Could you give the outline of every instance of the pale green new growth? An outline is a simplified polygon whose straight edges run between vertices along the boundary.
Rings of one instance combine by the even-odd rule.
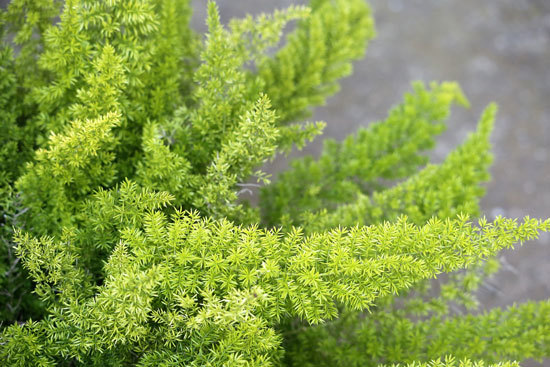
[[[276,55],[273,59],[267,59],[259,66],[259,74],[263,81],[265,90],[272,100],[274,107],[280,114],[281,122],[287,122],[301,118],[310,114],[309,106],[324,104],[325,98],[338,90],[337,80],[351,73],[351,60],[357,59],[363,56],[366,46],[366,41],[374,37],[373,23],[368,6],[361,0],[313,0],[312,5],[312,15],[298,25],[298,29],[288,39],[288,43]]]
[[[325,149],[319,161],[313,161],[310,157],[293,161],[292,169],[283,173],[277,182],[264,190],[262,200],[265,214],[271,216],[265,219],[271,224],[289,220],[294,224],[301,223],[303,212],[329,208],[354,200],[359,196],[383,189],[380,180],[390,180],[406,177],[417,171],[418,167],[426,163],[427,159],[422,151],[432,147],[434,143],[433,137],[444,130],[444,120],[448,117],[452,103],[456,102],[467,106],[467,101],[456,83],[431,84],[431,90],[426,90],[422,83],[414,83],[414,94],[406,95],[404,103],[392,109],[389,116],[386,120],[361,129],[340,144],[330,140],[325,141]]]
[[[70,224],[73,220],[72,212],[78,211],[77,203],[74,199],[91,194],[99,185],[111,182],[115,179],[115,172],[112,163],[114,157],[112,153],[115,141],[111,131],[119,123],[120,115],[116,113],[110,113],[97,119],[84,121],[75,120],[63,135],[52,133],[49,141],[51,146],[47,149],[41,149],[36,152],[34,163],[28,164],[27,173],[21,177],[17,183],[24,204],[32,210],[41,210],[48,215],[29,217],[29,221],[38,231],[58,233],[60,226]]]
[[[250,111],[245,112],[235,129],[223,139],[221,148],[208,167],[203,182],[200,183],[199,196],[195,201],[195,207],[202,208],[206,206],[205,211],[215,216],[222,215],[233,217],[239,215],[234,211],[241,209],[233,204],[237,198],[237,193],[231,190],[237,184],[244,181],[251,175],[253,168],[258,166],[275,153],[278,131],[275,125],[275,113],[270,110],[270,103],[266,96],[262,96]]]
[[[469,136],[467,140],[447,157],[443,163],[437,166],[429,165],[405,181],[389,189],[373,193],[372,198],[360,193],[353,203],[340,206],[331,213],[325,209],[318,213],[306,213],[304,219],[306,228],[311,227],[315,230],[343,225],[376,223],[382,220],[394,220],[398,215],[406,214],[415,223],[423,223],[433,216],[444,218],[453,217],[461,213],[469,213],[473,215],[479,215],[478,200],[484,193],[484,189],[478,185],[488,180],[489,176],[488,169],[492,157],[489,151],[489,135],[492,129],[496,109],[495,105],[490,105],[485,111],[480,121],[477,131]]]
[[[229,338],[243,337],[241,329],[259,323],[248,345],[231,344],[230,351],[251,362],[258,357],[269,358],[279,344],[272,328],[289,316],[296,316],[310,323],[317,323],[337,316],[337,303],[357,310],[368,308],[379,297],[397,293],[422,279],[434,277],[437,273],[463,268],[516,242],[531,239],[541,230],[550,230],[550,221],[543,222],[527,219],[520,226],[514,220],[498,219],[493,225],[482,221],[477,228],[463,220],[432,220],[422,227],[416,227],[402,218],[395,223],[305,236],[297,229],[284,236],[277,231],[237,227],[226,221],[216,222],[199,218],[196,213],[176,212],[169,221],[159,210],[143,215],[142,226],[132,226],[120,232],[121,239],[104,267],[105,284],[94,287],[85,279],[76,255],[81,249],[62,249],[65,243],[78,243],[66,235],[60,243],[48,238],[37,240],[22,235],[17,238],[19,254],[39,287],[41,297],[46,301],[67,309],[58,315],[53,314],[50,321],[77,326],[76,330],[62,337],[80,342],[67,345],[66,353],[77,358],[115,348],[121,348],[135,353],[143,349],[188,348],[186,363],[192,363],[199,355],[210,355],[222,365],[229,356],[217,348]],[[96,295],[91,297],[82,293],[75,299],[79,283],[83,289],[90,289]],[[272,345],[264,350],[256,348],[253,354],[249,348],[261,344]],[[201,347],[193,346],[193,338],[205,339]],[[55,339],[61,336],[46,327],[46,334]],[[126,297],[131,288],[133,296]]]
[[[435,360],[425,363],[415,362],[407,364],[395,364],[391,366],[396,367],[519,367],[519,362],[505,362],[493,364],[487,364],[483,361],[472,361],[468,359],[465,359],[458,361],[454,358],[449,356],[444,359]]]
[[[540,360],[548,355],[550,330],[550,303],[547,301],[538,303],[532,302],[504,309],[495,309],[480,315],[443,315],[419,320],[417,315],[397,305],[389,305],[375,310],[367,317],[349,312],[337,321],[326,326],[310,328],[294,338],[292,347],[286,352],[292,354],[295,365],[336,366],[347,366],[355,364],[365,366],[375,366],[381,363],[390,363],[424,361],[452,354],[458,358],[469,358],[494,363],[503,360],[518,360],[529,358]],[[346,333],[346,340],[341,339],[342,333]]]

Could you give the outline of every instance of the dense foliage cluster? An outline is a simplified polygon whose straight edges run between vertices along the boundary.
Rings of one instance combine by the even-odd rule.
[[[489,139],[497,107],[488,105],[475,132],[440,165],[429,164],[427,152],[443,130],[453,104],[469,105],[456,83],[414,84],[411,92],[381,120],[340,142],[327,140],[321,157],[297,159],[273,184],[260,167],[272,157],[302,147],[323,131],[324,122],[302,122],[338,88],[338,80],[351,73],[352,61],[361,57],[374,33],[372,14],[364,0],[312,0],[308,8],[300,6],[222,23],[215,3],[208,4],[207,35],[199,37],[189,26],[191,7],[189,0],[13,0],[0,14],[0,241],[0,364],[8,366],[367,366],[396,365],[415,367],[510,367],[527,358],[541,359],[550,356],[550,301],[534,302],[472,315],[453,311],[476,309],[475,290],[499,267],[494,254],[550,230],[550,220],[496,218],[492,223],[480,216],[479,204],[491,159]],[[258,206],[248,203],[250,187],[261,186]],[[452,274],[436,290],[431,280],[444,271]],[[287,41],[280,41],[289,23]]]

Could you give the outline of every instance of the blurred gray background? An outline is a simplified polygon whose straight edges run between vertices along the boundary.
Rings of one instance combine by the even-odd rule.
[[[390,107],[400,102],[403,94],[410,90],[410,82],[417,80],[454,80],[460,83],[472,105],[470,111],[455,107],[446,133],[441,137],[433,155],[433,161],[439,162],[473,130],[484,107],[493,100],[499,104],[499,112],[492,140],[495,159],[492,170],[492,181],[487,184],[488,193],[482,202],[484,212],[489,219],[499,214],[514,217],[550,217],[550,0],[371,0],[378,35],[370,45],[364,59],[355,63],[353,77],[343,80],[341,92],[328,100],[327,105],[317,109],[314,118],[328,122],[324,135],[340,140],[358,128],[385,117]],[[538,241],[529,243],[513,251],[506,251],[501,254],[504,267],[480,289],[479,295],[484,307],[490,308],[520,302],[550,298],[550,235],[545,235]],[[223,22],[249,13],[255,14],[307,1],[293,0],[218,0]],[[204,30],[206,0],[195,0],[194,28]],[[280,157],[266,167],[274,174],[286,168],[288,159]],[[321,148],[322,136],[303,151],[293,155],[318,154]]]

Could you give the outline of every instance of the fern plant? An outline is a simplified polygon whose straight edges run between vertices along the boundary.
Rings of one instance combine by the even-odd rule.
[[[352,61],[361,57],[375,30],[371,12],[364,0],[312,0],[309,7],[300,6],[222,23],[215,3],[208,4],[207,35],[199,36],[189,26],[191,7],[189,0],[12,0],[0,19],[0,109],[2,145],[0,149],[1,320],[0,361],[5,366],[329,366],[517,366],[525,358],[541,359],[550,356],[550,302],[534,302],[474,315],[456,315],[451,309],[457,305],[476,309],[475,289],[499,267],[494,254],[550,230],[550,220],[498,218],[491,223],[481,216],[479,205],[491,160],[489,140],[497,107],[488,105],[475,132],[439,166],[428,163],[427,152],[444,129],[452,104],[469,105],[457,83],[415,83],[410,93],[381,120],[340,142],[327,140],[321,158],[300,158],[272,184],[261,166],[267,159],[303,146],[322,132],[325,122],[304,122],[318,105],[338,90],[338,80],[351,73]],[[259,205],[249,204],[242,194],[251,186],[261,186]],[[452,273],[438,292],[429,281],[444,272]],[[296,25],[281,44],[283,32],[290,21]]]

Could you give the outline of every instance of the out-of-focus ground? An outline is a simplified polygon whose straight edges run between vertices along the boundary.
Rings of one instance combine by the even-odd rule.
[[[492,181],[487,184],[488,193],[482,202],[484,213],[490,218],[500,214],[513,217],[550,217],[550,0],[371,0],[378,35],[370,45],[364,59],[355,63],[353,77],[344,80],[339,94],[329,99],[326,105],[317,109],[314,118],[328,123],[324,136],[340,140],[358,128],[385,117],[389,108],[400,101],[404,92],[410,91],[410,82],[417,80],[456,80],[461,84],[472,105],[470,110],[455,108],[447,131],[441,138],[432,158],[438,163],[473,130],[484,107],[493,100],[499,104],[499,112],[492,140],[495,158],[492,170]],[[503,269],[480,290],[480,299],[487,308],[531,300],[550,299],[550,236],[545,235],[538,241],[529,243],[517,250],[502,252]],[[274,0],[218,0],[223,21],[249,13],[254,14],[306,1]],[[204,30],[205,0],[195,0],[194,27]],[[287,167],[287,159],[280,157],[267,167],[273,174]],[[322,146],[320,138],[297,155],[318,154]]]

